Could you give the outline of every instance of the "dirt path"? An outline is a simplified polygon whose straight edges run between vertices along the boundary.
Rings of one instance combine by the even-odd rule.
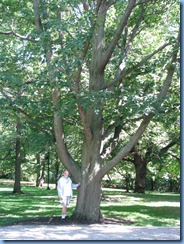
[[[180,240],[180,227],[138,227],[132,226],[114,225],[110,225],[94,224],[92,225],[53,225],[55,226],[47,225],[16,225],[12,226],[0,227],[0,239],[3,240],[65,240],[172,240]]]

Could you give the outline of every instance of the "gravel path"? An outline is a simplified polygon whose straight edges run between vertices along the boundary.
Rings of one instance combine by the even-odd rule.
[[[39,225],[19,225],[3,227],[0,227],[0,239],[3,240],[172,240],[180,240],[180,227],[140,227],[117,225],[110,225],[94,224],[92,225],[68,225],[64,226],[58,225],[53,226]]]

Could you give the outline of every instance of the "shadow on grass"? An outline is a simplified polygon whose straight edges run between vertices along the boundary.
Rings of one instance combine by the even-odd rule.
[[[177,224],[175,223],[180,221],[180,207],[162,206],[155,207],[157,206],[131,205],[123,205],[115,206],[111,205],[113,206],[102,206],[101,209],[104,215],[110,217],[122,218],[132,221],[134,221],[135,225],[142,226],[146,225],[159,226],[170,226],[175,225]]]
[[[139,193],[128,193],[121,190],[115,189],[111,190],[103,190],[103,194],[105,197],[108,196],[117,196],[129,199],[134,198],[142,199],[142,200],[150,202],[157,201],[170,201],[168,202],[176,201],[180,201],[180,194],[178,193],[170,193],[152,192],[146,192],[145,194]]]
[[[41,216],[53,216],[60,215],[61,211],[60,209],[60,205],[58,201],[57,192],[54,190],[50,190],[48,191],[44,189],[39,189],[35,187],[24,187],[23,190],[24,194],[14,194],[10,191],[1,190],[1,196],[0,209],[2,210],[0,214],[0,225],[2,225],[6,224],[10,222],[14,222],[21,219],[33,218]]]
[[[118,190],[108,191],[106,190],[102,192],[110,199],[108,202],[102,200],[101,207],[102,214],[106,217],[111,218],[117,218],[124,219],[128,221],[133,221],[137,225],[169,226],[170,225],[176,226],[179,221],[180,215],[180,208],[178,204],[180,200],[179,194],[151,193],[141,194],[127,193]],[[12,194],[13,189],[12,186],[0,187],[0,192],[1,196],[0,207],[1,210],[0,215],[0,225],[17,221],[19,219],[23,219],[40,217],[59,216],[61,215],[61,208],[59,202],[58,203],[57,191],[53,189],[49,190],[42,188],[37,188],[34,186],[29,186],[22,187],[23,194]],[[68,215],[71,215],[74,210],[76,202],[72,202],[68,210]],[[164,201],[170,204],[170,206],[164,205]],[[119,201],[113,201],[118,197]],[[175,207],[173,202],[178,203]]]

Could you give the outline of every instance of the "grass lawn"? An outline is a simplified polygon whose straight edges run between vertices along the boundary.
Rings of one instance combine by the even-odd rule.
[[[101,203],[101,210],[104,217],[117,218],[121,218],[126,220],[133,221],[135,226],[180,226],[180,195],[172,193],[149,193],[143,194],[125,193],[124,191],[116,189],[103,189],[104,198]],[[60,206],[57,195],[57,191],[53,189],[48,190],[44,188],[38,188],[34,186],[22,186],[23,195],[12,194],[13,189],[12,185],[0,185],[0,226],[20,220],[29,218],[53,216],[60,216],[61,212]],[[68,215],[71,215],[74,210],[76,202],[75,197],[68,210]],[[74,190],[74,196],[76,196],[76,192]]]
[[[101,206],[101,210],[104,215],[109,217],[118,218],[122,218],[134,222],[134,225],[139,226],[180,226],[180,194],[168,193],[148,192],[145,194],[126,193],[121,190],[109,189],[104,191],[104,195],[107,196],[107,201],[102,201]]]

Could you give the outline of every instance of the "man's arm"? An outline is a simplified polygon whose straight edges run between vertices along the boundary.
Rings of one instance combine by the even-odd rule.
[[[77,184],[72,183],[72,189],[76,189],[80,186],[80,182]]]

